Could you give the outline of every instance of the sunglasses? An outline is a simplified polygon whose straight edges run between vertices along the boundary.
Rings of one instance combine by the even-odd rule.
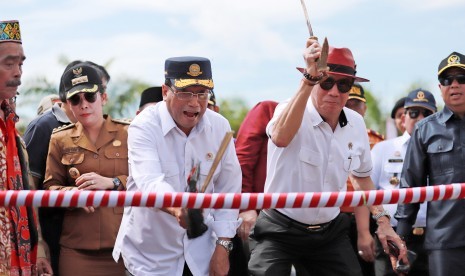
[[[433,114],[433,112],[429,110],[423,109],[422,110],[418,109],[408,109],[406,111],[411,119],[415,119],[419,117],[421,111],[421,113],[425,118]]]
[[[450,75],[452,76],[439,77],[439,81],[441,85],[446,86],[450,86],[454,80],[458,80],[456,81],[460,84],[465,84],[465,75]]]
[[[354,83],[354,79],[343,78],[336,81],[333,77],[328,77],[327,79],[322,82],[320,82],[320,87],[325,90],[330,90],[336,83],[338,89],[340,93],[345,93],[349,92],[352,87]]]
[[[79,93],[74,95],[67,100],[72,104],[70,105],[76,106],[80,104],[81,102],[81,98],[80,94],[83,94],[85,99],[88,103],[93,103],[96,101],[98,92],[93,92],[95,93]]]

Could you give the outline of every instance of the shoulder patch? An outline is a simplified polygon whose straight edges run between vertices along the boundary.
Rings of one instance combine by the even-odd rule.
[[[374,136],[382,140],[386,139],[383,137],[385,136],[380,133],[371,129],[367,129],[367,133],[370,135]]]
[[[73,123],[70,124],[61,126],[53,129],[52,134],[55,133],[60,132],[60,131],[73,128],[76,125]]]
[[[130,124],[132,120],[131,118],[115,119],[112,118],[111,121],[117,123],[121,124],[130,125]]]

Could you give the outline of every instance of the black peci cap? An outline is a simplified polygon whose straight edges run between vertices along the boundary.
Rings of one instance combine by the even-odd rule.
[[[439,76],[446,70],[453,67],[457,67],[465,70],[465,56],[457,52],[453,52],[440,62],[439,66],[438,67],[438,76]]]
[[[403,108],[405,104],[406,97],[403,97],[399,99],[395,104],[391,112],[391,118],[394,119],[395,119],[395,115],[397,111],[399,108]]]
[[[146,104],[151,103],[156,103],[162,101],[163,101],[162,88],[159,86],[155,87],[150,87],[146,89],[142,92],[139,107],[140,108]]]

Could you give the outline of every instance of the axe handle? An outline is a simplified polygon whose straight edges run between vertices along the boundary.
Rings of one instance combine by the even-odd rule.
[[[200,192],[204,193],[212,177],[219,163],[222,158],[227,147],[232,137],[234,132],[230,131],[231,132],[226,132],[222,142],[211,167],[203,185],[202,186]]]

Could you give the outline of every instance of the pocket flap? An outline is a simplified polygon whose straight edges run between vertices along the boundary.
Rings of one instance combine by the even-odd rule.
[[[61,161],[62,164],[65,165],[72,165],[81,164],[84,160],[84,152],[77,152],[73,153],[68,153],[63,155]]]
[[[436,141],[428,145],[427,152],[430,153],[439,153],[448,152],[452,150],[453,148],[453,141],[441,139]]]

